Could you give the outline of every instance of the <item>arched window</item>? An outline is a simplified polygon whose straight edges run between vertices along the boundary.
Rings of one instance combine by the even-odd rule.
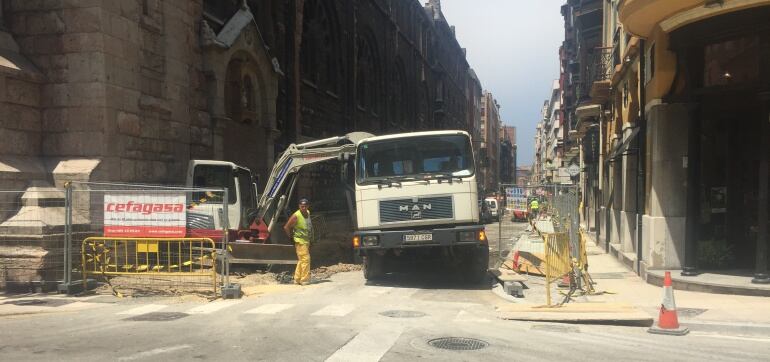
[[[244,76],[243,81],[241,92],[241,104],[243,108],[249,111],[253,112],[256,110],[254,88],[253,83],[250,76]]]
[[[395,63],[394,72],[391,83],[390,94],[391,105],[390,105],[392,118],[391,121],[396,129],[405,130],[415,125],[410,125],[409,117],[411,106],[411,99],[404,66],[402,60],[398,59]]]
[[[333,93],[338,93],[340,89],[341,73],[342,66],[340,64],[341,54],[338,44],[340,37],[336,17],[331,2],[319,0],[310,0],[305,3],[303,14],[303,28],[301,52],[301,69],[303,79]]]
[[[225,78],[224,101],[226,116],[236,122],[250,123],[259,120],[260,109],[258,81],[255,77],[253,63],[249,58],[239,54],[232,58],[228,64]]]
[[[371,36],[365,34],[358,37],[357,44],[357,63],[356,75],[357,73],[356,88],[357,102],[359,107],[374,113],[379,113],[381,100],[380,86],[381,82],[381,76],[377,53]]]
[[[418,117],[419,123],[417,127],[419,129],[427,129],[427,124],[430,118],[429,115],[429,96],[428,89],[424,82],[419,86],[419,94],[418,99],[419,103],[418,110]]]
[[[241,83],[242,65],[240,60],[236,59],[232,59],[228,65],[226,74],[225,85],[225,103],[226,113],[228,117],[235,120],[239,117],[242,108],[241,103],[242,103],[241,88]]]

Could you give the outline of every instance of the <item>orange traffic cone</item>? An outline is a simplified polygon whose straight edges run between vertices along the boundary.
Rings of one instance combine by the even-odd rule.
[[[670,271],[666,271],[665,274],[663,292],[663,301],[661,307],[657,327],[655,325],[648,329],[649,334],[650,333],[672,335],[678,335],[680,336],[689,333],[689,329],[680,326],[678,320],[675,304]]]

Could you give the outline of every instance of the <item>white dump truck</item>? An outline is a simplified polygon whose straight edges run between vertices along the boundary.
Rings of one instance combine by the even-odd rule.
[[[298,173],[305,166],[326,161],[337,161],[354,168],[355,180],[350,189],[352,195],[347,195],[356,227],[353,237],[353,246],[357,254],[363,257],[364,274],[367,279],[377,278],[386,272],[391,260],[411,258],[421,261],[427,259],[443,259],[460,267],[469,279],[479,280],[486,275],[488,260],[488,246],[483,226],[479,222],[478,197],[474,157],[470,136],[464,131],[429,131],[377,136],[361,132],[290,146],[275,163],[261,195],[256,192],[256,181],[249,170],[229,162],[195,160],[191,162],[187,177],[189,186],[225,188],[229,190],[228,214],[230,234],[231,262],[251,264],[290,264],[296,262],[292,246],[278,244],[270,238],[298,180]],[[220,220],[224,213],[214,202],[188,215],[190,234],[207,236],[213,230],[222,230]]]
[[[469,134],[462,131],[431,131],[388,135],[363,139],[357,145],[355,175],[356,231],[353,239],[354,247],[363,258],[365,278],[370,279],[379,278],[396,259],[410,259],[417,263],[430,259],[442,259],[457,266],[469,280],[480,280],[485,277],[488,268],[489,250],[484,228],[479,222],[478,197],[475,160]]]

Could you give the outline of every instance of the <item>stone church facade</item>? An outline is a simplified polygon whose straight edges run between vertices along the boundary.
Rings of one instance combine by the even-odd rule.
[[[69,180],[176,185],[183,184],[189,159],[217,159],[235,162],[260,175],[262,186],[276,156],[291,143],[361,131],[381,134],[413,130],[446,129],[478,130],[480,87],[451,28],[443,18],[438,0],[423,5],[413,0],[0,0],[0,191],[0,207],[0,288],[24,289],[61,280],[65,211],[63,185]],[[316,215],[327,215],[328,248],[314,247],[314,254],[330,251],[331,258],[348,248],[350,221],[337,165],[323,164],[304,171],[295,193],[313,198]],[[89,224],[82,217],[73,224]]]
[[[289,143],[343,134],[355,130],[382,134],[400,131],[455,128],[472,130],[467,112],[471,73],[464,52],[442,14],[438,0],[421,5],[418,1],[374,0],[118,0],[40,1],[3,0],[0,36],[0,132],[0,183],[6,189],[22,189],[33,183],[60,187],[66,179],[174,184],[183,182],[188,159],[205,158],[234,161],[266,176],[274,158]]]

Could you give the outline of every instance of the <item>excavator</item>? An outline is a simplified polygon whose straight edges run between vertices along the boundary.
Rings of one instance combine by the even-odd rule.
[[[262,265],[293,264],[297,262],[293,245],[279,243],[277,237],[271,238],[280,216],[285,210],[297,183],[299,171],[306,166],[326,161],[337,160],[344,163],[355,155],[357,145],[361,140],[372,137],[368,132],[355,132],[342,136],[332,137],[300,144],[291,144],[274,164],[261,195],[257,192],[257,179],[249,169],[227,161],[207,160],[190,160],[186,180],[187,186],[198,189],[227,189],[227,201],[222,195],[218,201],[210,194],[193,195],[193,200],[206,200],[206,202],[197,202],[187,211],[187,233],[189,237],[209,237],[220,243],[227,237],[228,243],[225,252],[231,264],[258,264]]]

